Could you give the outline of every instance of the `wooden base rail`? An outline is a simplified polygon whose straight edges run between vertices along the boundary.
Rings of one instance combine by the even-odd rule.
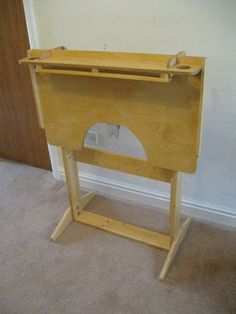
[[[184,223],[180,226],[181,187],[181,174],[176,172],[172,172],[172,177],[170,182],[171,186],[170,217],[170,235],[160,233],[127,223],[90,212],[85,209],[88,203],[92,200],[95,195],[95,192],[90,192],[80,197],[79,190],[78,173],[76,159],[77,161],[77,153],[67,149],[62,149],[63,154],[63,158],[66,175],[68,194],[70,203],[70,207],[66,211],[59,222],[51,237],[51,240],[55,241],[70,224],[72,221],[93,227],[133,240],[137,241],[150,246],[168,251],[167,257],[159,277],[160,280],[164,280],[165,276],[173,261],[188,229],[191,222],[191,218],[187,218]]]
[[[87,225],[99,229],[133,240],[137,241],[150,246],[168,251],[167,257],[160,274],[159,279],[164,280],[166,274],[172,263],[174,258],[177,253],[179,248],[190,225],[192,219],[187,218],[178,231],[176,238],[172,241],[171,236],[157,232],[152,231],[147,229],[130,224],[125,223],[121,221],[116,220],[84,210],[82,211],[73,219],[70,206],[63,215],[52,235],[50,240],[55,241],[61,234],[70,224],[73,221]],[[84,204],[87,204],[92,198],[95,194],[94,192],[85,194],[82,198]]]
[[[153,247],[160,248],[166,250],[170,250],[170,244],[171,240],[170,236],[156,232],[152,231],[139,227],[116,220],[87,211],[84,211],[76,217],[75,221],[81,223],[100,229],[110,232],[117,235],[143,243],[149,245]]]

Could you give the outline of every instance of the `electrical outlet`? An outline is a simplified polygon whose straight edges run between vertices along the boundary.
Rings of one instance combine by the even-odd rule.
[[[85,145],[88,146],[98,146],[99,144],[98,133],[95,131],[88,131],[85,138]]]

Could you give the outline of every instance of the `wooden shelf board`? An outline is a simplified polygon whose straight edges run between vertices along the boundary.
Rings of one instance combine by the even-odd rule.
[[[177,75],[196,75],[202,69],[201,59],[193,57],[183,57],[179,58],[181,63],[176,66],[171,68],[167,68],[168,56],[163,57],[162,55],[122,53],[84,52],[77,51],[76,53],[68,50],[59,51],[55,50],[50,51],[50,55],[41,59],[37,58],[43,50],[33,50],[30,56],[21,60],[20,63],[35,64],[45,66],[71,67],[88,68],[95,68],[99,70],[105,70],[130,71],[132,75],[132,71],[139,72],[137,71],[157,73],[169,73]],[[189,68],[178,68],[181,66],[186,66]]]

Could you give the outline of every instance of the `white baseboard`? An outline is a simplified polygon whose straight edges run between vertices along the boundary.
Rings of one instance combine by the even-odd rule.
[[[80,172],[80,176],[79,176],[81,188],[87,190],[94,190],[100,194],[113,198],[133,202],[163,210],[169,210],[169,194],[139,186],[99,176],[97,176],[84,172]],[[182,200],[182,213],[195,218],[213,223],[221,224],[233,227],[236,227],[236,213],[231,209],[218,207],[212,204],[207,204],[185,199]],[[58,167],[57,179],[65,180],[65,175],[63,167]]]

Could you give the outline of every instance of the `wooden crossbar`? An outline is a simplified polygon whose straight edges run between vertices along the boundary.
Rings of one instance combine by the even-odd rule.
[[[169,250],[170,248],[171,237],[167,235],[149,230],[133,225],[129,224],[100,215],[84,210],[75,219],[75,221],[81,223],[98,228],[117,235],[146,244],[153,247],[160,248],[165,250]]]
[[[98,149],[94,149],[83,147],[82,151],[76,151],[75,156],[76,160],[98,166],[130,173],[136,175],[142,176],[161,181],[170,183],[173,176],[173,171],[154,166],[148,161],[119,154],[100,150]]]
[[[171,78],[167,75],[166,77],[154,75],[153,76],[149,75],[142,75],[138,74],[118,73],[100,72],[93,69],[89,72],[82,69],[71,70],[58,68],[52,68],[54,69],[47,68],[43,68],[39,66],[38,65],[35,71],[39,73],[57,74],[66,75],[88,76],[89,77],[107,78],[122,79],[132,80],[145,81],[163,83],[167,83],[171,82]]]

